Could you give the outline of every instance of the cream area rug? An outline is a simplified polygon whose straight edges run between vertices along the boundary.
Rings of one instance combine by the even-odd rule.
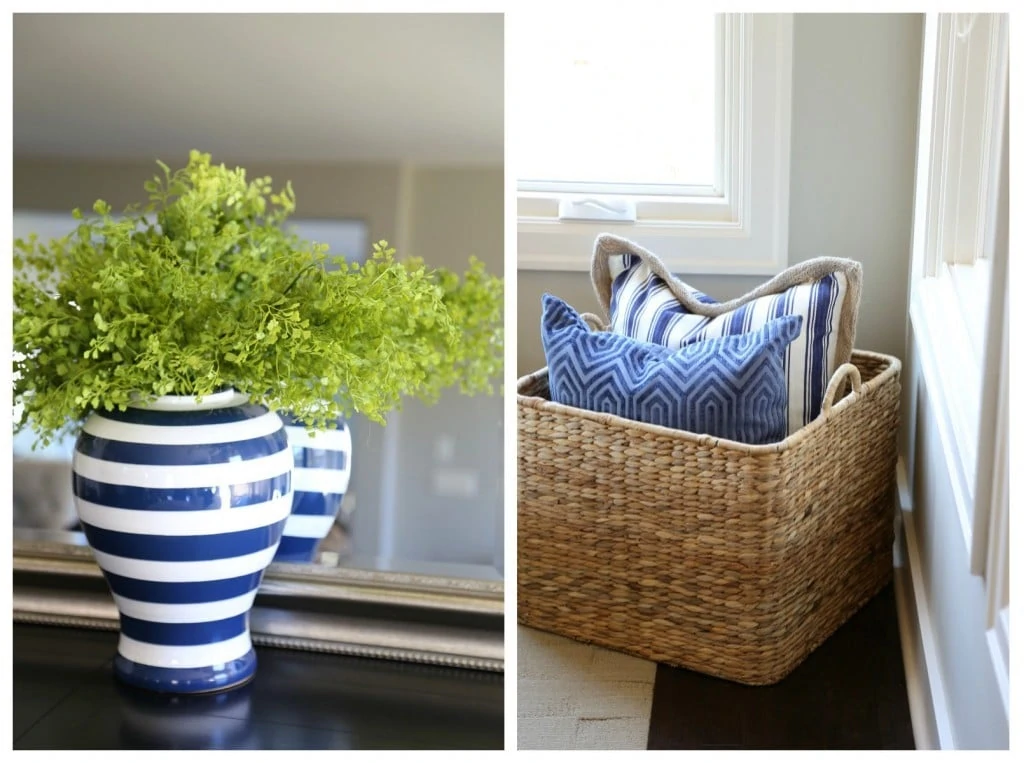
[[[656,664],[519,625],[517,660],[518,749],[646,749]]]

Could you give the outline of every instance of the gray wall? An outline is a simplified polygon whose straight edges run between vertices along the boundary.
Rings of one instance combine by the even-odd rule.
[[[903,357],[904,351],[919,82],[923,17],[919,14],[795,14],[794,29],[790,194],[789,265],[820,255],[856,259],[864,264],[864,283],[856,346]],[[522,375],[545,365],[539,338],[540,299],[545,290],[559,295],[579,310],[599,312],[588,274],[521,270],[518,281],[518,373]],[[721,300],[736,298],[763,281],[760,277],[712,276],[687,276],[691,284]]]
[[[795,17],[790,222],[790,264],[823,254],[860,260],[864,266],[864,285],[858,329],[858,347],[904,357],[923,22],[921,14],[799,14]]]

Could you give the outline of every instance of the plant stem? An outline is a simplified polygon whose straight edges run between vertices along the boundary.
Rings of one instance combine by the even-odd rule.
[[[287,294],[290,290],[298,281],[301,276],[308,270],[317,266],[319,264],[314,262],[308,265],[301,269],[288,286],[283,292],[283,294]]]

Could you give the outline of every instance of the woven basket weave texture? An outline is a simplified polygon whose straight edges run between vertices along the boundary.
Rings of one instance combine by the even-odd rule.
[[[814,421],[775,445],[749,446],[567,407],[549,401],[546,368],[518,381],[518,619],[523,624],[653,660],[752,685],[772,684],[783,678],[891,580],[900,364],[894,357],[855,350],[852,360],[862,382],[851,385],[838,373],[831,386],[845,394]]]

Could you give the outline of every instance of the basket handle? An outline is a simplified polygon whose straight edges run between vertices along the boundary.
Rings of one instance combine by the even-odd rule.
[[[831,413],[835,398],[848,376],[852,382],[854,394],[859,394],[862,389],[861,375],[857,367],[851,363],[844,363],[834,373],[824,393],[821,411],[824,415]]]
[[[587,312],[582,314],[580,316],[588,325],[592,331],[607,331],[608,326],[602,318],[592,313]]]

